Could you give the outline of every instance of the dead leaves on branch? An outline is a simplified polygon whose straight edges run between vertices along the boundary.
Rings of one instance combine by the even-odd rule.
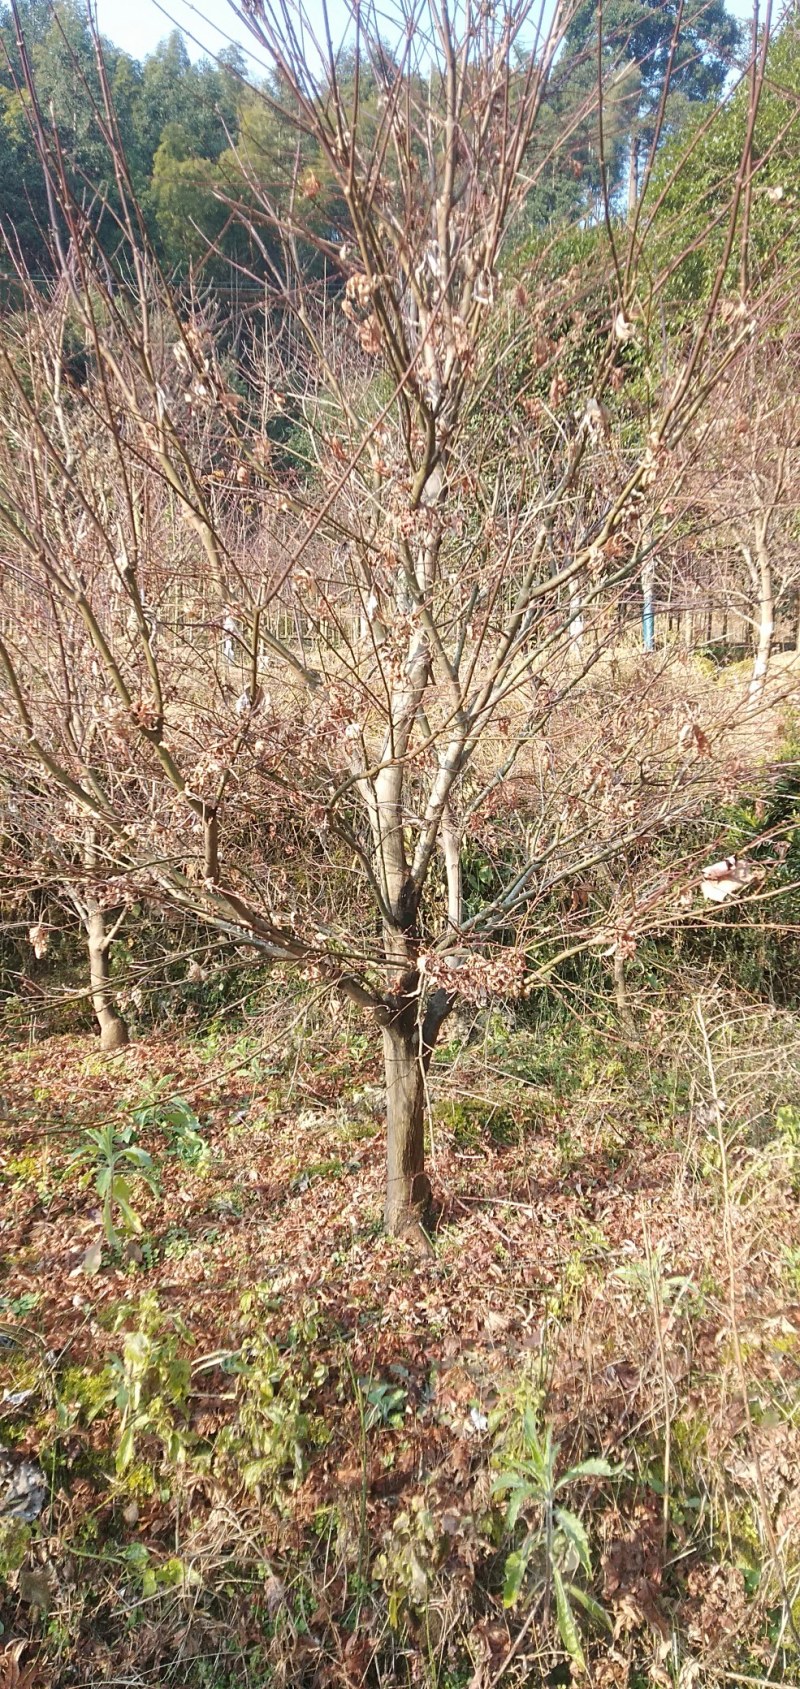
[[[711,743],[707,735],[695,720],[689,719],[682,724],[679,731],[678,740],[681,751],[694,750],[699,757],[706,758],[711,756]]]

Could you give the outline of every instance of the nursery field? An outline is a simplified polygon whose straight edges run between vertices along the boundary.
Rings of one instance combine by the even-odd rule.
[[[237,0],[204,8],[129,7],[172,31],[139,60],[114,42],[115,0],[0,1],[0,1689],[800,1689],[800,5],[718,0],[380,0]]]
[[[150,1037],[109,1061],[87,1037],[61,1037],[3,1052],[0,1238],[0,1456],[1,1683],[8,1688],[83,1684],[229,1686],[418,1683],[449,1689],[588,1681],[599,1686],[796,1683],[800,1666],[800,1020],[688,982],[680,1018],[665,995],[636,1005],[642,1037],[628,1045],[600,1011],[463,1020],[430,1073],[428,1135],[437,1217],[428,1253],[381,1232],[384,1126],[379,1071],[364,1037],[293,1003],[284,1020],[186,1039]]]

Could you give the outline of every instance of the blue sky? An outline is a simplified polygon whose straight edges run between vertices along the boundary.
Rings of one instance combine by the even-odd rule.
[[[118,45],[136,57],[144,57],[177,24],[190,36],[194,36],[204,49],[212,53],[219,50],[231,38],[239,40],[244,47],[253,41],[245,28],[239,24],[226,0],[165,0],[159,5],[156,0],[96,0],[101,30]],[[748,17],[752,14],[750,0],[729,0],[730,10],[740,17]],[[332,0],[331,11],[334,19],[337,11],[344,17],[344,6],[340,7]],[[189,40],[190,49],[195,57],[200,49]]]
[[[218,52],[229,40],[237,40],[243,47],[254,46],[253,38],[235,16],[227,0],[171,0],[113,0],[97,0],[97,11],[101,29],[111,40],[137,58],[145,57],[177,24],[189,38],[187,44],[194,57],[202,49],[210,53]],[[338,5],[333,1],[330,14],[335,17]]]
[[[238,23],[226,0],[201,0],[196,9],[182,0],[166,0],[165,10],[156,4],[156,0],[97,0],[97,11],[101,30],[116,44],[138,58],[144,57],[176,24],[188,34],[195,35],[208,51],[218,51],[231,36],[244,42],[246,31],[231,26]],[[194,57],[198,49],[188,42]]]

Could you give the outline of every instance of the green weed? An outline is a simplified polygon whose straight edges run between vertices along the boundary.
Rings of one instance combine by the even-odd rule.
[[[104,1235],[109,1245],[116,1246],[121,1242],[120,1221],[125,1232],[136,1234],[142,1232],[142,1222],[132,1204],[132,1183],[143,1180],[154,1194],[158,1190],[156,1171],[151,1155],[136,1143],[132,1125],[119,1128],[110,1122],[99,1128],[86,1128],[84,1134],[85,1141],[69,1159],[65,1172],[78,1168],[87,1168],[94,1173],[95,1188],[102,1200],[102,1219]]]
[[[133,1122],[138,1129],[157,1128],[168,1132],[168,1153],[173,1154],[184,1165],[197,1172],[203,1172],[208,1168],[211,1158],[209,1145],[201,1133],[199,1117],[186,1100],[170,1093],[170,1080],[166,1078],[151,1083],[143,1098],[132,1110]]]
[[[267,1290],[246,1292],[241,1303],[243,1313],[257,1314],[256,1329],[244,1338],[240,1350],[226,1361],[226,1369],[237,1377],[237,1413],[234,1425],[223,1428],[217,1440],[215,1458],[223,1470],[235,1462],[247,1488],[264,1490],[277,1499],[283,1490],[296,1488],[305,1474],[309,1450],[324,1446],[330,1435],[323,1419],[313,1410],[313,1395],[325,1381],[327,1368],[311,1359],[310,1352],[317,1335],[316,1312],[311,1308],[290,1331],[290,1352],[281,1352],[275,1342],[261,1330],[264,1309],[275,1305]]]
[[[143,1295],[136,1311],[137,1325],[125,1335],[121,1356],[111,1363],[111,1374],[115,1387],[115,1404],[120,1414],[120,1430],[115,1456],[116,1471],[121,1475],[131,1463],[140,1437],[155,1436],[161,1442],[165,1460],[171,1465],[181,1465],[186,1460],[187,1434],[185,1423],[190,1375],[190,1365],[180,1349],[190,1337],[182,1323],[165,1317],[153,1292]]]
[[[387,1615],[391,1629],[398,1630],[410,1614],[423,1611],[429,1598],[433,1577],[447,1555],[449,1540],[440,1523],[422,1496],[414,1496],[408,1509],[398,1514],[383,1550],[375,1559],[374,1574],[383,1585],[387,1598]]]
[[[504,1606],[513,1607],[525,1590],[540,1597],[546,1613],[554,1606],[557,1628],[564,1648],[579,1671],[586,1669],[576,1605],[596,1624],[610,1630],[609,1617],[584,1584],[575,1581],[578,1574],[590,1583],[592,1572],[589,1534],[581,1516],[565,1503],[586,1481],[618,1477],[621,1472],[602,1457],[592,1457],[559,1472],[560,1445],[554,1441],[551,1425],[542,1424],[535,1405],[526,1405],[519,1420],[511,1425],[496,1450],[492,1494],[505,1500],[505,1536],[516,1539],[521,1519],[527,1525],[522,1541],[506,1555],[503,1594]]]

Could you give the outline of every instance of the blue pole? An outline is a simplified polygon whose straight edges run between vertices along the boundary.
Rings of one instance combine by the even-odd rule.
[[[654,638],[655,628],[654,605],[654,570],[650,567],[645,567],[642,573],[643,606],[642,627],[643,648],[645,652],[653,653],[655,642]]]

